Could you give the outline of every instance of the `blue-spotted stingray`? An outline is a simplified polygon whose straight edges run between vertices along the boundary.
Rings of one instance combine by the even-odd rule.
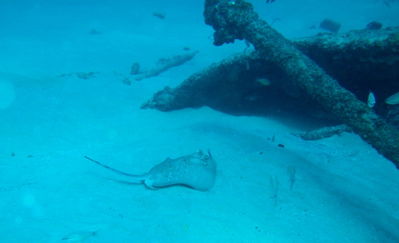
[[[200,191],[206,191],[212,188],[216,175],[216,162],[213,158],[209,150],[207,155],[200,150],[194,153],[174,159],[168,158],[163,162],[154,166],[149,172],[141,175],[134,175],[117,170],[85,156],[84,157],[101,166],[121,175],[129,177],[133,179],[132,183],[143,183],[149,188],[153,189],[177,185],[187,186]]]

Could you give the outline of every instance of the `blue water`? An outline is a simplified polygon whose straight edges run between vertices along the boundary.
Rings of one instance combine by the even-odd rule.
[[[22,1],[0,0],[0,242],[378,242],[399,242],[399,173],[392,163],[384,158],[355,134],[345,134],[317,141],[304,141],[290,134],[301,127],[295,119],[283,124],[277,117],[233,116],[206,107],[168,112],[140,109],[141,104],[151,98],[154,93],[166,86],[175,87],[190,75],[245,49],[246,45],[242,42],[216,47],[212,45],[212,28],[203,23],[203,1],[129,1],[125,0],[105,1]],[[339,0],[277,0],[269,5],[264,1],[252,0],[258,14],[289,39],[314,35],[325,30],[316,27],[322,19],[329,18],[341,23],[341,32],[364,28],[370,21],[380,21],[384,27],[399,25],[399,1],[362,0],[347,1]],[[215,185],[210,191],[201,192],[180,186],[151,190],[142,185],[133,185],[119,182],[128,180],[98,166],[82,157],[88,156],[128,173],[141,174],[168,158],[177,158],[209,147],[218,165]],[[152,78],[136,82],[130,74],[131,65],[137,61],[145,71],[151,69],[158,59],[184,53],[184,47],[200,51],[192,60]],[[78,74],[91,72],[93,76],[83,80]],[[165,19],[154,17],[153,12],[164,14]],[[293,168],[296,180],[291,188]],[[125,78],[131,80],[130,85],[124,82]]]

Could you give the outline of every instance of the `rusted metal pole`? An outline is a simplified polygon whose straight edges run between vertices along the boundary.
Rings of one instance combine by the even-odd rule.
[[[308,95],[321,104],[329,111],[353,129],[362,139],[370,144],[380,153],[395,164],[399,169],[399,131],[392,126],[388,124],[364,103],[358,100],[355,95],[339,85],[339,83],[326,74],[319,66],[299,50],[288,40],[275,30],[255,13],[251,4],[243,0],[205,0],[205,6],[204,15],[206,24],[210,25],[215,29],[214,38],[214,44],[218,46],[227,43],[231,43],[237,39],[241,40],[244,39],[250,42],[260,54],[264,58],[274,63],[286,73],[294,83],[303,89]]]

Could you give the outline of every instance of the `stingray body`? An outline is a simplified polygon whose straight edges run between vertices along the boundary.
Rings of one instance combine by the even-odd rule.
[[[149,188],[153,189],[175,185],[182,185],[190,187],[196,190],[203,191],[209,190],[213,186],[216,175],[216,163],[208,150],[208,155],[205,154],[200,150],[195,153],[174,159],[168,158],[163,162],[154,166],[149,172],[141,175],[134,175],[117,170],[85,156],[85,157],[101,166],[121,175],[127,176],[133,179],[132,183],[143,183]]]

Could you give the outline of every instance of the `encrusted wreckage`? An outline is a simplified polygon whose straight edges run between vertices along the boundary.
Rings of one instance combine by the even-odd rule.
[[[144,79],[156,76],[165,71],[175,66],[177,66],[181,65],[190,60],[199,52],[197,51],[190,51],[181,55],[177,55],[167,58],[162,58],[157,62],[156,66],[148,71],[144,72],[140,75],[135,78],[138,82]],[[131,74],[132,75],[140,74],[140,70],[139,72],[140,67],[138,63],[134,63],[132,67]]]
[[[388,114],[390,107],[382,101],[399,90],[399,28],[354,31],[343,34],[322,34],[292,42],[286,39],[263,20],[259,19],[251,4],[243,0],[236,0],[233,5],[226,0],[206,0],[204,14],[206,23],[215,29],[214,44],[218,46],[223,44],[245,39],[253,45],[256,51],[249,53],[242,53],[229,58],[187,78],[180,86],[172,89],[168,87],[154,94],[153,98],[141,107],[146,108],[154,108],[164,111],[207,105],[213,108],[232,113],[249,112],[255,114],[269,114],[285,112],[290,113],[295,112],[337,121],[346,124],[356,133],[399,168],[399,131],[382,117]],[[373,109],[367,106],[367,98],[370,90],[376,95],[377,103]]]

